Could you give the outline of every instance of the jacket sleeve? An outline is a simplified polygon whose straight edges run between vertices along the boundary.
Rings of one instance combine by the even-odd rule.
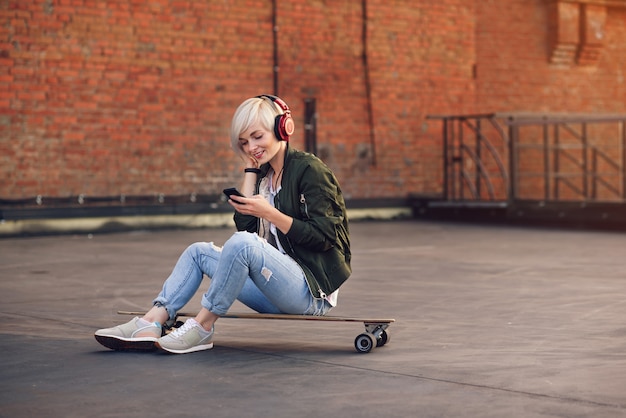
[[[319,252],[325,251],[333,247],[337,241],[337,232],[345,217],[345,204],[337,181],[331,170],[322,164],[311,164],[306,168],[305,173],[301,176],[298,188],[299,210],[299,216],[295,216],[291,227],[287,234],[288,239],[298,245]]]
[[[243,215],[236,211],[233,217],[237,231],[245,231],[253,233],[257,232],[258,224],[258,218],[253,216],[247,215]]]

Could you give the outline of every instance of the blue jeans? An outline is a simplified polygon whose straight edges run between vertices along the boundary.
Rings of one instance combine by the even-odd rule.
[[[326,300],[314,298],[310,291],[304,274],[300,266],[292,259],[278,250],[256,234],[245,232],[236,232],[221,248],[211,243],[196,243],[191,245],[182,253],[171,274],[164,283],[162,290],[154,302],[162,304],[167,310],[172,320],[176,314],[196,293],[205,275],[212,279],[209,288],[202,298],[201,305],[216,315],[225,315],[236,299],[257,312],[317,315],[325,315],[332,307]]]

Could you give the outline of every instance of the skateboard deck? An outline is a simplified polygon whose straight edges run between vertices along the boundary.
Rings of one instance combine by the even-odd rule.
[[[230,319],[244,319],[257,320],[261,319],[272,320],[288,320],[311,321],[340,322],[353,322],[362,323],[365,328],[365,332],[361,333],[355,338],[354,345],[357,352],[362,353],[370,353],[374,347],[382,347],[390,341],[390,335],[387,327],[396,320],[389,318],[361,318],[351,317],[329,316],[300,315],[282,314],[243,313],[228,313],[220,317]],[[145,312],[133,311],[118,311],[117,313],[123,315],[135,315],[140,316],[145,314]],[[195,313],[178,312],[177,317],[195,317]],[[179,320],[172,327],[177,327],[183,324]]]

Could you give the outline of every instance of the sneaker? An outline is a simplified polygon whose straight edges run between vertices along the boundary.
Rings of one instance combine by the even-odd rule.
[[[214,346],[212,340],[214,332],[214,328],[207,332],[195,319],[190,318],[180,327],[158,340],[155,344],[158,348],[169,353],[180,354],[190,353],[210,349]]]
[[[138,316],[127,323],[111,328],[97,330],[94,335],[96,340],[105,347],[115,350],[140,351],[151,351],[155,349],[154,343],[162,336],[162,326],[157,322],[146,324]]]

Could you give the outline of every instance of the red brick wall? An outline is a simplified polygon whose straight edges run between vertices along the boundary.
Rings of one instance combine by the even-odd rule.
[[[248,95],[272,89],[270,9],[265,2],[234,2],[160,1],[120,1],[112,2],[64,0],[52,1],[21,0],[0,3],[1,19],[10,23],[1,27],[0,111],[2,115],[0,146],[0,163],[3,181],[0,190],[1,197],[90,195],[203,193],[218,190],[236,170],[228,139],[228,122],[236,105]]]
[[[228,130],[234,109],[245,97],[273,90],[272,1],[161,1],[19,0],[0,3],[0,198],[18,198],[38,195],[62,197],[84,194],[90,196],[214,193],[240,181],[240,164],[229,148]],[[607,14],[605,43],[597,65],[568,67],[550,63],[548,1],[367,0],[367,53],[374,125],[374,147],[370,135],[362,37],[362,1],[277,1],[279,93],[293,108],[297,129],[292,144],[303,149],[303,100],[316,97],[318,152],[336,172],[348,197],[400,197],[410,193],[441,192],[441,125],[436,121],[424,119],[426,115],[520,110],[626,112],[625,62],[626,50],[626,8],[610,8]]]
[[[518,111],[549,112],[591,112],[626,113],[626,1],[621,8],[609,6],[603,31],[604,43],[597,63],[593,65],[563,64],[554,64],[549,61],[554,25],[549,14],[549,3],[544,0],[511,0],[507,1],[493,0],[476,1],[477,12],[476,51],[477,73],[476,85],[477,97],[477,112]],[[580,28],[572,27],[571,32],[578,33]]]

